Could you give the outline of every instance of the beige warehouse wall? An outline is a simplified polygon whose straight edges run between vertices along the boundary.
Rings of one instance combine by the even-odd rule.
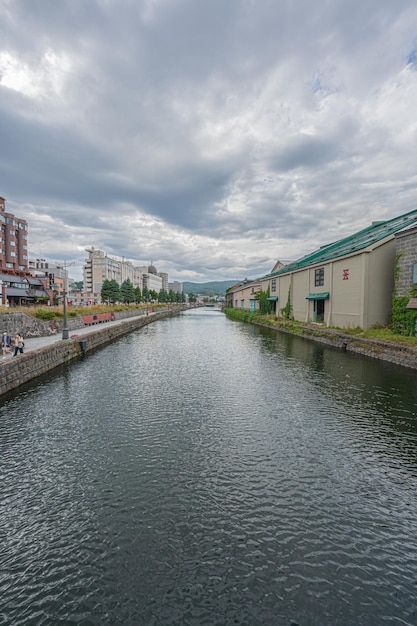
[[[331,312],[330,325],[345,328],[362,326],[363,322],[364,290],[364,281],[367,261],[365,257],[369,255],[364,253],[338,260],[333,263],[333,282],[330,290],[331,298]]]
[[[308,321],[309,309],[309,301],[305,298],[310,292],[311,277],[310,279],[311,268],[304,270],[302,270],[293,274],[292,289],[292,303],[294,319],[301,321]],[[325,291],[325,287],[316,288],[316,291]],[[313,283],[314,285],[314,278]]]
[[[374,322],[385,326],[392,311],[392,297],[394,286],[394,269],[396,249],[396,243],[394,238],[373,252],[369,261],[369,288],[367,291],[368,301],[366,307],[367,316],[364,321],[364,328],[369,328]]]

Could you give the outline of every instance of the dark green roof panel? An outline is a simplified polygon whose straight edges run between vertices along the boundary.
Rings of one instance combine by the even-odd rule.
[[[284,266],[278,270],[263,277],[264,278],[280,275],[339,258],[365,249],[393,234],[417,222],[417,209],[401,216],[382,222],[375,222],[368,227],[350,236],[322,247],[318,250],[294,262]]]

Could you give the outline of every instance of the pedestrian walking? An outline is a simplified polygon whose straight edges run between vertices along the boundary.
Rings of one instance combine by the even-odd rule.
[[[4,331],[2,335],[2,352],[3,358],[5,358],[8,352],[10,355],[12,351],[11,348],[11,339],[7,332],[8,331]]]
[[[14,352],[13,356],[17,356],[19,352],[23,354],[24,343],[22,335],[20,333],[16,333],[14,345]]]

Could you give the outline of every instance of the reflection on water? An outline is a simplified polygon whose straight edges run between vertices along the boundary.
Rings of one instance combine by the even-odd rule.
[[[229,322],[221,313],[202,309],[150,325],[3,400],[0,410],[0,471],[3,489],[0,504],[0,624],[84,624],[205,625],[344,625],[417,624],[417,607],[416,394],[415,373],[264,329]]]

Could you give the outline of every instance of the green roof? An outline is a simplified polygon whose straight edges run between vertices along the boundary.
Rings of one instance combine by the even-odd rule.
[[[332,260],[363,250],[369,247],[407,227],[417,222],[417,209],[403,215],[387,221],[375,222],[368,227],[350,236],[322,247],[318,250],[296,261],[284,266],[275,272],[266,275],[262,278],[267,278],[287,273]]]

